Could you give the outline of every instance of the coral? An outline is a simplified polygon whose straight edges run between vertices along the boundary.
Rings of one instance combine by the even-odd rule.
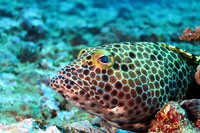
[[[186,118],[186,114],[185,110],[184,110],[180,107],[178,103],[174,102],[170,102],[166,104],[165,104],[163,108],[156,114],[156,121],[152,128],[148,131],[151,132],[161,132],[165,133],[170,132],[198,132],[198,129],[194,127],[194,125]]]
[[[194,32],[191,28],[185,28],[184,33],[183,31],[183,35],[179,35],[179,39],[181,40],[190,41],[194,40],[192,41],[199,41],[200,39],[200,27],[197,27],[196,25],[195,30]]]
[[[198,119],[195,124],[196,124],[196,125],[199,129],[200,131],[200,119]]]
[[[195,77],[197,84],[199,84],[200,86],[200,64],[197,68],[197,73],[196,71]]]

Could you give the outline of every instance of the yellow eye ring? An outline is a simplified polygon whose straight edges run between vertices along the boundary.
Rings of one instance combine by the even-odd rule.
[[[79,58],[85,51],[85,49],[83,49],[79,52],[78,57]]]
[[[109,51],[105,50],[98,50],[100,51],[96,51],[94,54],[92,59],[95,65],[100,68],[105,69],[110,68],[114,63],[114,58],[113,56]]]

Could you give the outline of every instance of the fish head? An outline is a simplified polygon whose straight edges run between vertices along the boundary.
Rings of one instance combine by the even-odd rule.
[[[102,45],[95,48],[88,48],[81,50],[79,54],[77,59],[63,68],[59,70],[56,76],[51,79],[50,86],[55,90],[67,100],[76,106],[81,108],[106,120],[120,123],[121,122],[126,123],[133,122],[137,122],[143,119],[144,120],[155,112],[155,106],[151,107],[150,105],[152,102],[152,94],[148,84],[147,83],[147,71],[141,66],[145,63],[141,60],[136,59],[141,57],[138,53],[139,50],[134,45],[128,44],[108,44],[106,45]],[[148,56],[148,52],[145,52],[144,55]]]

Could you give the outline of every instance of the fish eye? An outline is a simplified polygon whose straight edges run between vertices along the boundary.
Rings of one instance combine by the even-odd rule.
[[[83,49],[79,52],[78,57],[79,58],[84,52],[85,54],[85,49]]]
[[[100,61],[103,63],[108,63],[109,61],[109,57],[107,56],[103,56],[99,58],[99,62]]]
[[[105,50],[98,50],[100,51],[96,51],[93,56],[93,60],[94,64],[100,68],[105,69],[111,67],[114,63],[114,58],[113,56],[109,51]]]

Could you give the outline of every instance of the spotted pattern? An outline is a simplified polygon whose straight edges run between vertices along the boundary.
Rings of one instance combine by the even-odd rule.
[[[128,43],[117,43],[102,45],[95,48],[87,48],[81,51],[80,56],[75,61],[58,71],[58,75],[53,78],[50,83],[50,86],[66,99],[77,106],[110,122],[117,127],[128,129],[122,124],[131,123],[136,123],[146,119],[153,114],[167,102],[171,100],[178,101],[185,98],[187,90],[192,78],[194,75],[197,64],[191,62],[191,60],[176,52],[168,48],[166,44],[162,43],[139,42],[135,43],[126,42]],[[93,54],[99,50],[107,50],[113,55],[115,60],[111,68],[101,69],[94,64],[92,60]],[[138,127],[132,127],[133,129],[140,130]]]

